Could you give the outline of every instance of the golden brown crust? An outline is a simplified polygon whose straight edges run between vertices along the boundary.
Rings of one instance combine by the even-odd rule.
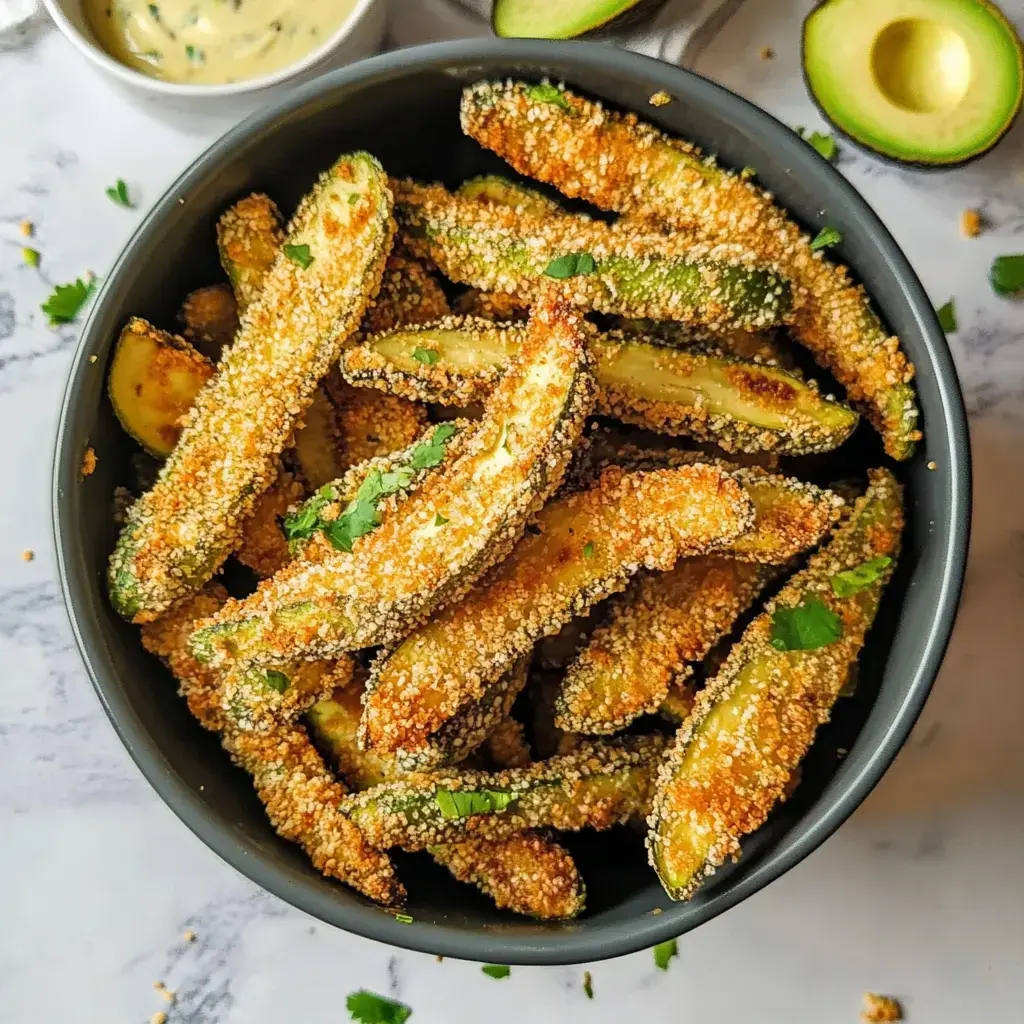
[[[280,474],[275,482],[260,498],[253,513],[242,525],[242,540],[234,554],[236,558],[262,578],[270,577],[290,561],[288,544],[279,522],[291,506],[300,501],[306,492],[302,482],[289,472],[285,471]]]
[[[386,263],[380,290],[364,317],[361,329],[364,333],[372,334],[390,331],[406,325],[431,322],[450,314],[450,309],[443,289],[421,260],[413,258],[399,247],[390,254]]]
[[[231,344],[239,325],[237,303],[231,287],[226,284],[216,284],[195,289],[185,297],[178,315],[179,319],[183,325],[185,337],[212,358],[217,358],[222,348]]]
[[[231,206],[220,218],[217,225],[217,238],[222,264],[233,286],[239,314],[243,313],[258,297],[263,287],[265,277],[270,270],[285,239],[284,222],[277,205],[266,194],[254,193]]]
[[[506,159],[517,171],[558,187],[564,194],[585,199],[602,208],[662,223],[711,242],[742,242],[788,277],[794,285],[794,334],[845,386],[850,399],[864,404],[866,414],[882,433],[891,456],[905,459],[920,436],[914,392],[909,385],[914,372],[894,337],[889,337],[869,305],[864,289],[852,282],[846,268],[813,251],[803,230],[772,202],[772,197],[746,177],[725,172],[690,144],[670,138],[630,113],[621,116],[570,92],[562,92],[564,105],[532,101],[521,84],[482,82],[463,93],[462,122],[465,132]]]

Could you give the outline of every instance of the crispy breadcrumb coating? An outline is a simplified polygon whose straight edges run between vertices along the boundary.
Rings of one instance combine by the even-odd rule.
[[[234,553],[236,558],[262,578],[270,577],[291,560],[287,541],[281,529],[279,521],[287,512],[289,508],[301,500],[305,492],[303,484],[292,473],[285,471],[279,474],[275,482],[260,498],[251,516],[243,522],[241,543]]]
[[[509,82],[480,82],[464,90],[461,112],[463,130],[486,148],[494,150],[518,171],[559,188],[565,195],[586,199],[601,208],[671,226],[712,243],[742,243],[792,282],[794,303],[793,333],[840,381],[883,436],[887,452],[895,458],[908,458],[921,434],[917,428],[918,410],[912,384],[913,368],[872,309],[863,288],[853,283],[846,268],[811,249],[809,235],[772,202],[772,196],[746,177],[726,171],[692,145],[669,137],[630,113],[621,115],[563,89],[557,103],[536,99],[526,84]]]
[[[285,240],[284,221],[276,204],[266,194],[254,193],[231,206],[220,218],[217,225],[217,241],[222,265],[233,287],[238,313],[242,314],[261,295],[266,277],[275,261]]]
[[[216,359],[224,347],[230,345],[238,329],[239,321],[237,304],[232,288],[224,283],[199,288],[189,293],[183,301],[178,317],[183,326],[185,337],[211,358]]]

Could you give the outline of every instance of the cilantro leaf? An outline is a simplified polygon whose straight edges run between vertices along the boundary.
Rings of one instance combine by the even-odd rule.
[[[108,187],[105,191],[108,198],[116,204],[126,208],[133,208],[134,204],[131,200],[128,191],[127,185],[123,179],[118,178],[114,186]]]
[[[354,540],[371,532],[380,524],[380,518],[376,510],[375,500],[356,498],[337,519],[324,525],[323,530],[325,536],[336,549],[351,553]]]
[[[437,513],[435,517],[434,524],[435,527],[442,526],[448,524],[450,520],[439,513]]]
[[[437,466],[443,460],[445,452],[445,444],[457,432],[457,428],[450,424],[440,424],[435,430],[429,441],[422,443],[415,448],[410,458],[410,466],[415,470]]]
[[[286,691],[290,683],[289,677],[285,673],[275,670],[269,669],[264,671],[263,675],[263,679],[266,685],[277,692],[282,693]]]
[[[289,243],[285,243],[282,248],[284,255],[294,263],[303,269],[307,269],[312,262],[314,258],[311,254],[309,245],[305,244],[297,245]]]
[[[501,813],[516,800],[516,794],[506,791],[482,789],[478,790],[458,790],[438,789],[435,795],[435,800],[444,818],[454,820],[478,814],[489,813]]]
[[[359,1024],[404,1024],[413,1013],[410,1007],[366,990],[360,990],[350,994],[345,1002],[351,1018]]]
[[[555,105],[567,112],[571,111],[570,105],[562,90],[547,82],[527,87],[525,94],[531,101],[550,103]]]
[[[937,316],[943,331],[947,334],[955,333],[958,328],[954,299],[950,298],[943,306],[937,309]]]
[[[842,241],[843,236],[839,230],[831,226],[824,226],[810,243],[811,250],[815,251],[832,246]]]
[[[397,923],[409,924],[413,923],[414,919],[413,916],[402,913],[396,913],[394,917]]]
[[[887,556],[878,556],[862,563],[850,569],[842,571],[831,577],[831,586],[837,597],[843,598],[851,596],[869,587],[879,579],[886,568],[892,564],[892,558]]]
[[[562,280],[578,276],[586,276],[596,271],[596,263],[592,254],[585,252],[562,255],[551,259],[544,271],[545,275],[554,279]]]
[[[589,560],[593,559],[595,550],[593,541],[588,541],[583,548],[583,557]]]
[[[191,44],[185,45],[185,51],[187,59],[193,63],[205,63],[205,53],[202,49]]]
[[[33,248],[27,247],[21,249],[23,262],[29,266],[35,268],[40,265],[41,255],[39,251]]]
[[[482,972],[486,975],[494,979],[499,980],[509,977],[510,973],[510,967],[506,965],[486,964],[481,967]]]
[[[84,283],[80,278],[71,284],[55,286],[54,291],[39,308],[48,315],[50,326],[73,322],[76,318],[95,288],[95,279],[91,277]]]
[[[415,477],[415,472],[410,466],[401,466],[394,470],[386,472],[380,475],[381,491],[382,495],[389,495],[406,489]]]
[[[671,959],[678,956],[677,939],[669,939],[653,947],[653,956],[656,967],[662,970],[667,970]]]
[[[843,634],[841,620],[820,598],[813,594],[804,596],[796,606],[789,607],[781,606],[775,609],[772,617],[771,644],[778,651],[811,650],[826,646],[841,638]]]
[[[993,262],[989,274],[990,282],[997,295],[1004,296],[1013,296],[1024,293],[1024,254],[997,256]]]
[[[838,155],[838,147],[833,137],[829,134],[816,131],[808,132],[803,126],[796,126],[794,130],[825,159],[833,163]]]
[[[286,539],[290,542],[308,538],[321,527],[320,514],[325,507],[335,499],[333,491],[329,485],[325,485],[315,496],[302,504],[296,512],[285,517],[282,524]]]
[[[583,985],[582,985],[584,993],[588,999],[592,1000],[594,995],[591,972],[585,970],[583,977]]]
[[[435,365],[439,360],[439,355],[437,351],[430,349],[425,349],[417,346],[412,353],[412,358],[422,363],[429,365]]]

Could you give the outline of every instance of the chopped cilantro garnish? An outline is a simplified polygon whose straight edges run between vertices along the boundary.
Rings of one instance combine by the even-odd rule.
[[[559,280],[588,275],[594,272],[596,268],[596,263],[592,255],[586,252],[561,255],[554,258],[549,262],[544,272],[546,276]]]
[[[531,86],[526,89],[526,97],[533,101],[551,103],[568,112],[571,108],[569,103],[561,89],[549,83],[543,83]]]
[[[892,564],[892,559],[887,556],[878,556],[862,563],[850,569],[839,572],[831,578],[831,586],[837,597],[843,598],[848,597],[869,587],[879,579],[886,568]]]
[[[311,254],[309,244],[304,244],[298,245],[285,243],[282,248],[286,257],[301,268],[306,270],[312,262],[314,258]]]
[[[203,50],[188,43],[185,48],[186,57],[190,62],[197,63],[205,63],[205,54]]]
[[[430,349],[425,349],[421,347],[416,347],[412,354],[412,358],[422,363],[429,365],[435,365],[439,360],[439,355],[437,351]]]
[[[671,959],[678,956],[677,939],[670,939],[656,945],[653,949],[653,956],[656,967],[662,970],[667,970]]]
[[[1024,293],[1024,254],[997,256],[993,262],[990,271],[990,282],[997,295],[1004,296],[1012,296]]]
[[[434,467],[440,464],[444,457],[446,442],[457,432],[457,428],[450,424],[440,424],[435,430],[430,440],[419,445],[414,450],[410,459],[410,466],[415,470]]]
[[[402,913],[396,913],[394,917],[397,923],[409,924],[413,923],[414,919],[413,916]]]
[[[157,4],[153,3],[148,3],[147,8],[149,13],[155,20],[159,20],[160,16],[159,8]]]
[[[410,1007],[366,990],[360,990],[347,996],[346,1005],[351,1019],[359,1024],[404,1024],[413,1013]]]
[[[797,605],[791,607],[781,606],[775,609],[772,619],[771,644],[778,651],[811,650],[826,646],[841,638],[843,634],[841,619],[816,595],[805,595]]]
[[[370,471],[360,486],[355,497],[336,518],[329,520],[323,518],[324,509],[339,499],[332,485],[326,485],[294,513],[286,517],[283,522],[284,533],[289,542],[304,540],[320,530],[335,549],[350,552],[355,539],[373,531],[381,522],[376,508],[382,498],[407,489],[413,482],[417,471],[435,466],[443,460],[447,441],[458,431],[452,424],[439,424],[428,442],[421,443],[413,450],[408,463],[384,473],[376,469]]]
[[[33,248],[26,247],[22,249],[22,258],[24,263],[31,267],[37,267],[40,265],[41,255],[39,251]]]
[[[943,306],[937,309],[937,316],[943,331],[947,334],[955,333],[958,328],[954,299],[950,298]]]
[[[798,125],[794,130],[824,158],[830,162],[834,161],[838,154],[838,147],[833,137],[829,134],[816,131],[808,133],[804,127]]]
[[[435,800],[444,818],[453,820],[484,813],[500,813],[516,800],[515,794],[505,791],[483,789],[477,790],[456,790],[438,789],[435,795]]]
[[[449,523],[449,519],[448,519],[439,513],[437,513],[435,517],[434,524],[435,527],[445,525]]]
[[[47,315],[51,326],[73,322],[95,288],[95,279],[90,277],[84,282],[78,278],[71,284],[55,286],[54,291],[39,308]]]
[[[499,980],[509,977],[510,973],[510,967],[506,965],[486,964],[481,969],[484,974],[494,979]]]
[[[583,557],[589,560],[593,559],[595,547],[593,541],[588,541],[583,548]]]
[[[839,230],[831,226],[824,226],[810,243],[811,250],[815,251],[832,246],[842,241],[842,235]]]
[[[290,683],[289,677],[285,673],[275,670],[269,669],[264,671],[263,678],[266,685],[277,692],[282,693],[286,691]]]
[[[591,972],[585,970],[583,977],[583,989],[584,993],[588,999],[592,1000],[594,995]]]
[[[106,189],[105,193],[110,200],[118,205],[131,209],[134,205],[131,200],[128,191],[127,185],[123,179],[117,178],[115,185]]]

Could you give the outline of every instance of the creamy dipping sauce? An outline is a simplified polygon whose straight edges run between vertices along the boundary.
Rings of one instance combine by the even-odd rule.
[[[113,0],[83,0],[86,16],[99,43],[111,56],[132,69],[169,82],[195,84],[223,84],[264,76],[302,59],[325,43],[351,14],[358,0]]]

